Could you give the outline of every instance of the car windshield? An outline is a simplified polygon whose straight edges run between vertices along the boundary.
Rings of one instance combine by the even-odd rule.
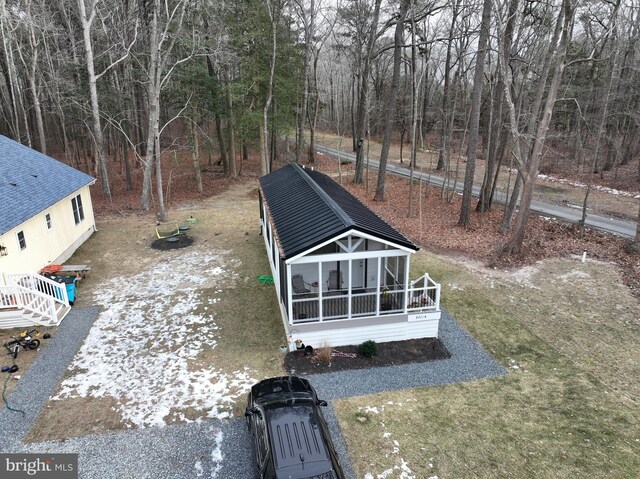
[[[264,407],[269,407],[269,408],[299,405],[301,406],[306,405],[312,405],[314,402],[312,397],[306,393],[289,393],[285,396],[278,393],[275,393],[264,396],[259,399],[259,403]]]

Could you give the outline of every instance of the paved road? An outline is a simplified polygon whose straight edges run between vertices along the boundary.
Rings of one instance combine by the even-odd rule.
[[[636,223],[587,213],[586,225],[590,228],[629,238],[634,238],[636,233]],[[533,201],[530,208],[532,212],[544,216],[558,219],[575,224],[581,219],[582,209],[550,205],[539,201]],[[340,158],[348,161],[355,162],[355,154],[341,151],[322,145],[316,145],[316,150],[321,153]],[[438,185],[442,185],[444,178],[414,171],[414,177]],[[409,169],[392,164],[387,164],[387,171],[397,175],[408,177],[410,173]],[[506,202],[506,194],[498,192],[495,199],[502,204]],[[379,165],[379,161],[370,158],[369,162],[370,166],[377,169]],[[474,185],[473,190],[474,196],[479,196],[480,188]],[[456,187],[456,191],[462,192],[463,186],[460,181]]]

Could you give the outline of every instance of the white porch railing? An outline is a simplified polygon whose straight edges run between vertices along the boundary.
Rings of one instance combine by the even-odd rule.
[[[15,292],[14,288],[7,286],[0,286],[0,310],[5,309],[12,309],[18,307],[17,304],[16,292]]]
[[[425,311],[440,311],[440,285],[432,280],[427,273],[412,282],[406,290],[399,284],[393,289],[382,288],[378,293],[378,288],[354,289],[349,296],[349,290],[336,290],[329,292],[322,292],[321,298],[318,293],[305,293],[292,295],[292,324],[308,322],[329,321],[331,320],[404,313],[411,313]]]
[[[55,302],[51,296],[25,287],[20,285],[15,286],[17,300],[19,307],[40,315],[50,321],[56,322],[57,316]]]
[[[435,310],[436,311],[440,310],[439,304],[440,302],[440,284],[435,282],[425,273],[424,275],[416,280],[411,282],[407,291],[407,311],[413,312],[416,311]]]
[[[41,293],[46,296],[53,299],[53,301],[68,307],[69,303],[67,292],[65,284],[61,284],[43,276],[33,273],[10,273],[6,275],[6,281],[9,286],[20,286],[28,290]]]

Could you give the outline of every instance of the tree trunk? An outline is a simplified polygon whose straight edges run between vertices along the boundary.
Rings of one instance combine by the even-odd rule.
[[[200,164],[199,141],[197,128],[198,128],[194,121],[188,120],[187,121],[190,132],[191,140],[191,153],[194,172],[196,183],[196,188],[199,194],[203,192],[202,177]]]
[[[491,14],[492,0],[484,0],[482,18],[482,22],[478,44],[478,49],[476,61],[470,118],[470,127],[469,142],[465,175],[461,210],[458,225],[466,227],[470,227],[471,223],[471,210],[472,190],[474,181],[475,167],[478,140],[480,109],[481,97],[484,80],[484,66],[489,35]]]
[[[12,37],[11,26],[6,23],[7,16],[6,9],[6,0],[0,0],[0,37],[2,40],[2,70],[6,80],[8,94],[10,98],[11,118],[7,119],[15,141],[21,141],[21,131],[19,115],[20,108],[19,105],[20,88],[19,87],[11,42]]]
[[[391,87],[385,113],[385,122],[383,143],[379,161],[379,168],[375,195],[373,201],[384,201],[384,193],[386,169],[394,122],[399,82],[402,52],[404,24],[410,4],[410,0],[401,0],[394,37],[394,51],[393,74]]]
[[[78,0],[78,3],[82,26],[85,51],[86,66],[88,74],[89,89],[91,102],[93,122],[93,134],[97,156],[97,160],[100,176],[102,188],[102,192],[105,197],[111,197],[108,171],[105,159],[103,139],[96,85],[97,80],[94,67],[94,60],[91,33],[92,24],[96,14],[95,3],[91,6],[93,7],[88,17],[85,5],[85,0]]]
[[[441,171],[445,168],[445,158],[449,145],[447,141],[450,135],[450,131],[453,127],[453,123],[449,121],[450,89],[450,80],[451,60],[452,54],[451,52],[458,13],[461,0],[456,0],[453,9],[450,29],[447,44],[447,50],[445,59],[444,80],[442,104],[442,116],[441,120],[442,124],[441,139],[441,143],[436,170]]]
[[[640,253],[640,201],[639,203],[638,216],[637,218],[636,233],[633,241],[631,245],[631,250],[636,253]]]
[[[416,67],[417,63],[416,59],[417,55],[416,42],[416,28],[415,21],[414,0],[411,0],[411,99],[412,103],[411,114],[411,125],[410,138],[411,144],[410,167],[409,187],[408,208],[408,217],[413,216],[413,194],[414,172],[416,165],[416,141],[418,122],[418,99],[419,95],[418,86],[416,82]]]
[[[502,47],[501,51],[503,58],[501,65],[504,84],[505,101],[509,109],[510,128],[513,139],[514,154],[519,174],[514,189],[514,194],[519,193],[521,184],[526,174],[525,170],[532,153],[532,142],[539,124],[540,111],[546,88],[547,80],[556,48],[562,31],[563,24],[560,17],[556,23],[552,40],[548,46],[536,90],[536,94],[529,112],[529,119],[524,140],[524,148],[520,150],[520,136],[518,130],[518,124],[511,94],[512,83],[509,79],[507,72],[508,59],[510,55],[509,51]],[[509,205],[505,210],[500,231],[504,233],[509,230],[518,200],[517,196],[512,195]],[[515,16],[510,16],[509,22],[515,21]]]
[[[489,145],[487,156],[486,171],[478,202],[476,209],[478,211],[487,211],[491,209],[492,202],[495,190],[500,164],[499,155],[503,149],[499,146],[503,145],[506,137],[503,125],[504,82],[502,77],[499,73],[495,89],[494,99],[493,103],[491,131],[493,132],[492,140]],[[508,21],[505,29],[503,45],[500,47],[506,52],[510,52],[512,47],[513,33],[516,21]],[[520,2],[519,0],[510,0],[507,15],[508,19],[515,19]],[[500,62],[505,60],[498,58],[498,68],[500,68]]]
[[[529,210],[535,187],[535,181],[545,139],[563,72],[565,65],[566,54],[571,37],[575,10],[571,4],[571,0],[563,0],[562,11],[557,21],[562,23],[562,35],[555,60],[556,64],[554,72],[549,88],[542,117],[538,126],[533,147],[523,179],[523,191],[520,208],[512,235],[504,246],[504,252],[517,255],[521,251],[529,216]]]
[[[370,27],[363,64],[360,81],[361,81],[358,99],[356,125],[356,130],[354,133],[354,138],[356,149],[356,159],[354,183],[359,184],[363,184],[364,162],[365,153],[364,148],[364,140],[366,133],[366,119],[368,115],[367,106],[367,99],[369,91],[369,79],[370,69],[377,32],[380,9],[382,0],[375,0],[374,11]]]
[[[158,22],[158,0],[155,0],[150,27],[150,47],[148,73],[149,84],[148,87],[148,111],[149,115],[148,126],[148,131],[146,143],[146,153],[144,171],[141,205],[141,209],[148,211],[150,206],[151,184],[151,177],[154,160],[154,149],[156,145],[156,139],[159,135],[159,113],[160,87],[158,79],[158,47],[159,43]]]
[[[222,120],[219,114],[216,113],[214,117],[215,121],[216,135],[218,139],[218,144],[219,148],[220,156],[219,162],[223,164],[223,175],[226,177],[230,176],[229,171],[229,165],[227,151],[226,149],[224,135],[222,129]]]
[[[618,67],[619,49],[615,42],[613,46],[615,50],[612,61],[611,71],[609,81],[603,102],[600,122],[596,138],[596,144],[594,154],[593,164],[595,165],[599,156],[602,138],[606,133],[606,126],[608,119],[610,97],[615,87],[616,80],[619,76]],[[581,219],[578,223],[580,230],[580,236],[583,236],[586,221],[588,200],[592,186],[592,173],[588,177],[588,183],[587,188],[583,202],[582,214]],[[616,24],[617,6],[612,17],[614,35],[614,42],[617,36],[616,32],[617,28]],[[608,166],[605,164],[604,169]]]
[[[157,193],[158,203],[158,212],[157,216],[158,220],[163,222],[167,220],[167,216],[165,208],[164,199],[164,192],[163,188],[161,155],[160,142],[160,136],[159,134],[155,136],[155,150],[156,182]]]
[[[272,37],[270,68],[270,73],[268,85],[268,90],[266,99],[262,114],[261,135],[260,141],[261,145],[260,151],[261,155],[262,171],[262,176],[270,173],[269,149],[268,114],[273,96],[273,87],[275,71],[277,45],[276,14],[275,9],[272,4],[271,0],[267,0],[267,7],[270,20]]]
[[[298,141],[296,145],[295,159],[296,163],[300,163],[304,146],[304,125],[307,119],[307,114],[309,95],[309,71],[311,50],[311,46],[314,30],[315,5],[314,0],[310,0],[310,18],[307,17],[303,4],[300,4],[300,14],[304,27],[305,44],[304,48],[303,67],[303,81],[301,107],[299,112],[297,128],[298,128]]]
[[[234,178],[237,177],[236,160],[235,131],[235,119],[233,109],[233,99],[231,91],[231,77],[228,73],[227,79],[226,98],[228,113],[227,131],[228,137],[228,153],[227,157],[228,165],[228,170],[227,175]]]

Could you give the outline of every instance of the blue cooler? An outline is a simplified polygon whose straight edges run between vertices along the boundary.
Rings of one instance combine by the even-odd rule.
[[[73,305],[76,295],[76,283],[78,279],[76,276],[63,276],[52,274],[45,274],[44,276],[48,278],[61,284],[65,284],[67,294],[70,305]],[[57,298],[61,300],[63,298]]]

